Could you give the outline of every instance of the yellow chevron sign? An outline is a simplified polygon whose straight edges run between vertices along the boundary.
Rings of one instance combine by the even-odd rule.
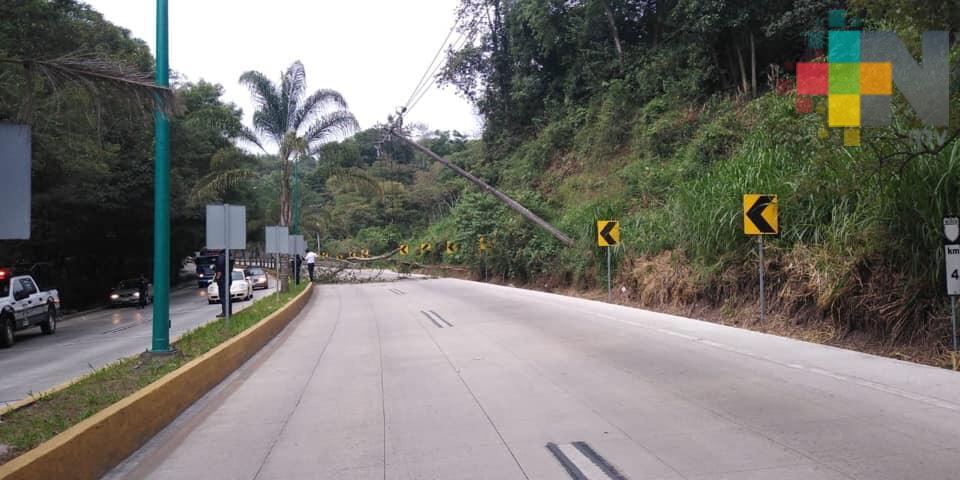
[[[745,194],[743,197],[743,217],[744,233],[747,235],[779,235],[778,200],[777,195],[761,194]]]
[[[618,221],[602,220],[597,222],[597,242],[599,247],[608,247],[618,245],[620,242],[620,226]]]

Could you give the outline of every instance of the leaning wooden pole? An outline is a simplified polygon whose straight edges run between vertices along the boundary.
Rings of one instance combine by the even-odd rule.
[[[528,221],[545,230],[566,245],[572,247],[575,243],[572,239],[513,199],[460,167],[410,139],[400,132],[391,129],[392,134],[416,150],[434,159],[497,198]]]

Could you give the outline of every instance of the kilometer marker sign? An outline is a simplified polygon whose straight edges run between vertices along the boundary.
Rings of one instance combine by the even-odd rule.
[[[960,218],[953,216],[948,216],[943,218],[944,240],[944,244],[946,283],[947,295],[954,296],[960,295]]]

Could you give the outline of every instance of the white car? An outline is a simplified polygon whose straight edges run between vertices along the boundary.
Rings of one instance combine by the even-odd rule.
[[[253,298],[253,284],[245,275],[243,269],[234,269],[232,273],[230,289],[231,301],[239,301],[248,300]],[[211,282],[207,289],[208,304],[213,304],[220,303],[220,296],[218,282]]]

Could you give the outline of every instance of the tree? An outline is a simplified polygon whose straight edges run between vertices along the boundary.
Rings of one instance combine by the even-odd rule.
[[[291,179],[294,165],[299,159],[316,153],[320,146],[340,135],[351,133],[359,128],[356,119],[347,109],[347,103],[339,92],[327,89],[319,89],[307,97],[305,70],[301,62],[296,60],[283,74],[280,85],[275,84],[262,73],[257,71],[248,71],[241,75],[240,82],[249,88],[257,108],[253,118],[253,130],[244,130],[243,137],[263,149],[265,143],[270,143],[279,148],[278,159],[281,171],[280,200],[280,225],[290,225],[293,216]]]
[[[238,109],[221,101],[221,87],[204,83],[182,84],[170,89],[157,87],[149,81],[155,63],[145,42],[131,37],[129,32],[106,21],[102,15],[78,0],[16,0],[0,3],[0,122],[24,122],[32,125],[32,238],[27,241],[0,241],[0,265],[39,271],[41,286],[59,288],[66,309],[102,304],[103,294],[118,280],[151,271],[153,187],[153,127],[155,93],[169,107],[172,142],[176,147],[171,158],[171,273],[176,274],[183,258],[203,245],[202,211],[187,200],[195,181],[208,173],[213,155],[231,145],[242,118]]]

